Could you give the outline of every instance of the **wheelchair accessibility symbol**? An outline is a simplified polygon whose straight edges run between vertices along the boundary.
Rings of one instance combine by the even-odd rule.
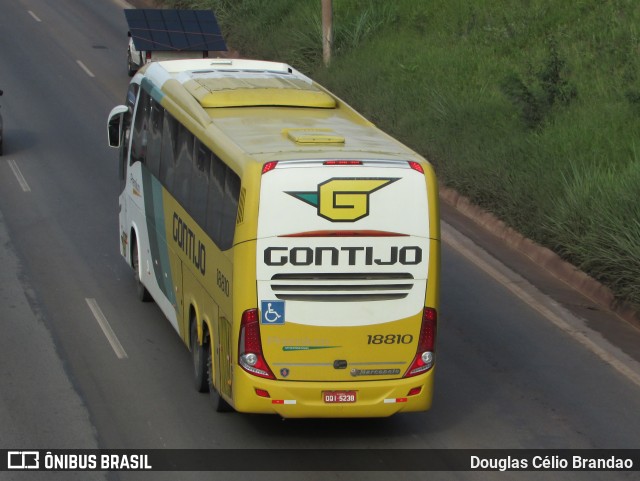
[[[285,302],[278,300],[271,300],[269,301],[261,301],[261,324],[285,324]]]

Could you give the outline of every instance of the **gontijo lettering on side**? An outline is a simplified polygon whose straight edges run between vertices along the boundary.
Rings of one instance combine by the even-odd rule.
[[[188,225],[174,211],[173,218],[173,239],[181,250],[185,253],[199,271],[204,276],[206,272],[206,250],[204,244],[196,238],[196,235]]]

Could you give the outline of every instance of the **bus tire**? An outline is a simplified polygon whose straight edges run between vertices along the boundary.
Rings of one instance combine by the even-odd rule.
[[[197,323],[196,319],[192,317],[190,323],[190,340],[192,359],[194,370],[194,385],[197,391],[203,393],[208,392],[210,388],[207,377],[208,373],[206,350],[210,349],[203,335],[203,342],[201,345],[198,341],[197,330]]]
[[[132,265],[134,272],[134,276],[136,284],[136,290],[138,299],[143,302],[148,302],[152,301],[152,297],[146,288],[143,284],[140,277],[140,265],[138,252],[137,239],[133,238],[132,255]]]
[[[210,340],[207,350],[206,348],[207,358],[207,379],[209,386],[209,395],[216,412],[232,412],[233,408],[221,397],[213,382],[213,363],[212,358],[213,344]]]

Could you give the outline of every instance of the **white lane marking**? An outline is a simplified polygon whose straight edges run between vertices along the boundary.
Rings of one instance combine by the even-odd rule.
[[[85,72],[89,77],[95,77],[95,75],[86,67],[82,61],[78,60],[76,60],[76,62]]]
[[[445,222],[441,222],[442,232],[442,240],[502,285],[513,294],[539,313],[544,317],[585,347],[636,385],[640,387],[640,374],[637,368],[638,363],[590,329],[580,320],[567,311],[556,313],[551,308],[551,302],[544,303],[542,298],[549,300],[544,294],[538,293],[538,299],[528,291],[536,290],[532,285],[485,252],[481,251],[492,260],[487,261],[474,251],[481,249],[476,246],[468,247],[458,238],[466,238]],[[509,272],[509,276],[499,271],[493,264],[499,264],[501,269]],[[521,285],[528,286],[526,291]],[[568,322],[571,317],[573,322]],[[555,310],[560,311],[559,306]]]
[[[28,12],[31,17],[38,22],[42,22],[42,21],[33,11],[29,10]]]
[[[19,183],[21,187],[24,192],[29,192],[31,191],[30,187],[27,182],[17,164],[13,159],[7,160],[7,162],[12,170]]]
[[[116,355],[119,359],[123,359],[129,357],[117,337],[99,306],[94,298],[85,298],[86,301],[93,314],[112,347]]]

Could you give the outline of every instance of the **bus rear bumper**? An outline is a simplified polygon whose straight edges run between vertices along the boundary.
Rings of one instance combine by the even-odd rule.
[[[387,417],[400,412],[426,411],[432,405],[434,368],[428,372],[413,378],[377,381],[337,382],[332,383],[267,380],[252,376],[244,372],[238,372],[234,380],[234,408],[240,412],[277,414],[284,418],[326,418],[359,417]],[[337,393],[351,402],[325,402],[325,393]],[[351,394],[355,394],[355,401],[351,401]]]

